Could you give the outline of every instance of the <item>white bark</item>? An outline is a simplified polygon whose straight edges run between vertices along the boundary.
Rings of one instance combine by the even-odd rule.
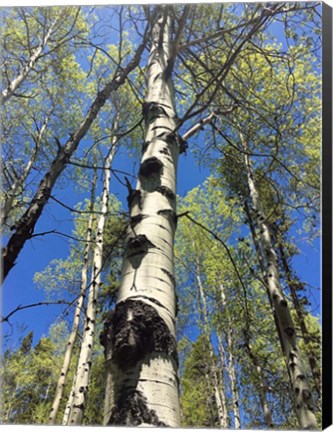
[[[24,81],[30,72],[30,71],[34,69],[36,64],[42,55],[44,50],[52,35],[54,31],[56,26],[64,14],[65,8],[63,8],[53,22],[43,38],[40,44],[36,49],[20,72],[17,77],[10,82],[5,90],[2,91],[0,103],[4,104],[9,100]]]
[[[235,429],[239,429],[241,426],[240,420],[239,403],[239,398],[235,371],[233,353],[234,348],[233,344],[232,327],[224,289],[224,285],[220,285],[221,300],[221,304],[223,308],[224,312],[226,316],[227,324],[226,334],[228,350],[228,373],[230,377],[231,388],[233,407],[234,417]]]
[[[144,106],[144,114],[146,122],[146,137],[136,190],[130,192],[128,197],[131,217],[127,245],[123,267],[121,285],[115,311],[108,330],[107,338],[112,346],[111,372],[114,378],[114,407],[107,423],[119,425],[162,426],[178,427],[180,423],[175,327],[176,302],[173,272],[173,247],[176,217],[175,211],[176,173],[179,149],[178,138],[171,135],[176,126],[176,115],[173,102],[173,92],[171,80],[166,70],[168,63],[170,50],[169,33],[169,19],[166,8],[160,7],[153,26],[151,50],[147,68],[147,80],[148,92]]]
[[[16,260],[26,241],[31,238],[36,224],[48,200],[54,186],[58,178],[67,165],[71,157],[76,150],[81,140],[86,134],[99,112],[113,91],[116,91],[125,81],[128,75],[138,64],[146,44],[146,34],[143,40],[135,52],[130,62],[124,68],[118,68],[112,80],[108,82],[92,103],[86,115],[75,132],[61,148],[51,164],[50,168],[41,181],[39,186],[28,208],[15,225],[15,231],[10,237],[6,246],[2,249],[3,269],[1,276],[3,281],[15,264]]]
[[[210,339],[210,331],[211,333],[210,325],[208,319],[208,315],[206,299],[203,287],[201,281],[200,275],[198,272],[196,277],[198,285],[200,299],[202,306],[203,315],[204,323],[204,332],[206,336],[208,344],[209,353],[210,361],[210,373],[213,379],[213,384],[215,400],[220,427],[225,429],[228,428],[228,416],[226,404],[226,398],[224,393],[224,389],[219,387],[219,381],[217,371],[217,367],[216,362],[214,358],[214,352],[211,340]],[[199,271],[197,266],[197,272]]]
[[[112,141],[111,148],[105,160],[103,186],[101,215],[98,219],[92,268],[92,276],[89,290],[84,328],[76,375],[75,383],[72,390],[71,403],[67,423],[69,425],[78,425],[82,424],[85,408],[87,403],[88,389],[90,379],[92,362],[92,353],[95,336],[95,326],[97,305],[98,293],[102,282],[101,278],[103,253],[104,229],[108,211],[110,184],[111,165],[115,154],[117,138],[113,137]],[[117,125],[115,123],[113,131],[117,131]]]
[[[70,367],[75,341],[77,336],[81,314],[84,304],[84,300],[86,295],[88,275],[89,253],[91,248],[92,236],[93,214],[91,212],[88,221],[86,242],[84,252],[83,263],[81,273],[81,280],[80,295],[77,301],[74,313],[74,318],[64,357],[63,365],[61,371],[58,381],[55,395],[49,417],[49,424],[51,425],[55,424],[63,394],[67,376]],[[92,192],[90,208],[93,209],[95,198],[95,191],[97,176],[95,171],[92,187]],[[66,406],[66,417],[68,410]]]
[[[275,251],[273,249],[269,230],[260,200],[258,192],[255,185],[249,157],[247,153],[247,146],[243,136],[240,132],[241,141],[245,150],[245,165],[247,173],[249,191],[253,206],[253,212],[255,216],[259,232],[259,242],[264,260],[265,270],[264,274],[270,301],[273,307],[276,318],[277,329],[280,336],[294,393],[294,398],[295,408],[299,423],[302,428],[313,429],[317,429],[317,424],[314,412],[314,407],[311,392],[306,377],[299,350],[297,346],[296,333],[287,302],[284,297],[280,283],[278,268]]]

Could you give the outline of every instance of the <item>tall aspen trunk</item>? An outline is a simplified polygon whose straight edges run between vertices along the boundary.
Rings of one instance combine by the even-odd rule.
[[[214,391],[215,400],[217,411],[220,427],[225,429],[228,428],[228,419],[226,403],[226,399],[224,389],[219,386],[219,381],[217,371],[217,366],[216,362],[214,358],[214,353],[212,343],[210,337],[210,325],[208,319],[208,315],[206,299],[205,295],[201,281],[200,274],[197,273],[197,279],[200,301],[202,305],[203,319],[204,323],[204,333],[207,341],[209,353],[210,361],[210,374],[212,378],[212,382]],[[198,266],[197,271],[198,273]]]
[[[22,173],[19,177],[15,179],[6,195],[1,213],[1,221],[0,225],[2,226],[6,223],[9,216],[13,208],[14,201],[17,196],[23,192],[25,182],[29,175],[37,158],[38,152],[48,124],[51,115],[53,110],[53,106],[52,108],[46,117],[44,122],[39,132],[35,143],[35,147],[30,159],[24,168]]]
[[[67,8],[62,8],[55,20],[53,22],[43,38],[42,41],[28,60],[21,70],[17,77],[10,82],[5,90],[2,91],[0,99],[0,104],[4,104],[9,100],[24,81],[32,69],[33,70],[35,68],[36,64],[41,57],[45,48],[51,37],[54,31],[57,24],[58,24]]]
[[[239,398],[237,384],[234,362],[233,354],[234,348],[232,332],[232,327],[228,308],[225,293],[224,286],[220,284],[221,303],[227,322],[226,335],[228,351],[228,373],[230,378],[232,398],[234,417],[235,429],[239,429],[241,426],[240,420],[239,403]]]
[[[71,403],[67,410],[69,411],[67,422],[68,425],[81,425],[83,420],[84,412],[87,404],[88,388],[90,379],[92,362],[92,353],[95,336],[95,328],[98,294],[102,282],[101,277],[103,262],[104,229],[106,221],[109,205],[110,178],[112,162],[115,154],[117,138],[115,136],[112,140],[111,148],[105,160],[103,186],[101,215],[98,219],[92,267],[92,273],[87,304],[85,321],[80,351],[77,370],[75,378],[75,382],[71,391]],[[113,127],[113,133],[116,133],[118,126],[116,121]]]
[[[91,213],[88,220],[86,243],[84,251],[83,262],[81,273],[81,280],[80,295],[77,301],[74,313],[74,318],[64,357],[64,359],[60,375],[58,381],[55,395],[49,417],[49,424],[54,426],[58,414],[61,401],[63,397],[63,393],[72,358],[74,346],[78,331],[80,321],[81,313],[83,309],[85,296],[86,296],[88,273],[89,255],[91,247],[92,237],[93,213]],[[95,171],[92,186],[90,206],[91,212],[93,211],[95,200],[95,192],[97,177],[96,169]]]
[[[145,36],[143,41],[136,51],[131,60],[125,68],[118,68],[116,73],[112,80],[98,94],[95,100],[91,105],[85,118],[75,132],[61,148],[52,163],[49,170],[42,179],[38,188],[28,208],[12,229],[15,231],[10,238],[6,247],[2,248],[3,268],[2,277],[4,280],[15,264],[16,260],[26,241],[32,237],[37,222],[52,192],[52,190],[58,178],[69,162],[71,157],[76,150],[81,140],[87,133],[91,125],[96,118],[100,110],[110,96],[112,91],[116,91],[125,81],[129,73],[138,65],[146,43]]]
[[[142,426],[162,426],[177,427],[180,423],[179,395],[177,370],[178,364],[175,335],[176,297],[173,264],[173,247],[176,224],[176,176],[180,142],[179,136],[173,132],[178,123],[174,106],[171,76],[173,61],[169,36],[171,19],[169,15],[170,7],[156,6],[152,16],[152,26],[151,49],[147,67],[147,96],[143,108],[146,130],[136,190],[129,190],[130,226],[128,230],[121,284],[115,309],[111,312],[106,323],[102,339],[112,354],[109,364],[110,372],[114,379],[113,406],[107,423],[111,425]]]
[[[284,247],[282,241],[279,241],[278,246],[278,250],[281,261],[282,266],[284,270],[286,276],[286,280],[289,288],[292,301],[294,305],[303,340],[306,345],[311,346],[310,344],[311,340],[305,321],[304,313],[297,294],[296,285],[299,285],[299,281],[295,280],[295,275],[292,275],[292,271],[289,265],[286,252]],[[318,369],[317,361],[315,353],[310,349],[308,356],[308,360],[312,374],[314,386],[319,398],[321,397],[321,380],[320,373]]]
[[[255,216],[256,222],[259,232],[258,240],[262,255],[265,269],[264,278],[270,301],[275,313],[277,329],[282,343],[282,347],[286,360],[288,372],[291,379],[294,395],[294,402],[296,413],[300,426],[305,429],[317,429],[317,424],[314,412],[314,406],[311,393],[302,363],[300,354],[297,344],[295,330],[287,302],[283,294],[279,279],[279,275],[276,254],[272,246],[269,230],[260,200],[259,194],[255,186],[253,174],[248,153],[248,148],[242,133],[239,134],[244,148],[245,166],[247,174],[249,193],[253,207],[252,211]]]

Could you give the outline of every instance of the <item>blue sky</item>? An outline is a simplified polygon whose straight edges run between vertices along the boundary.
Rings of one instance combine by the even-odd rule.
[[[18,259],[16,265],[10,273],[2,288],[2,296],[3,300],[2,315],[4,316],[14,309],[19,305],[26,305],[44,300],[44,293],[33,285],[33,277],[35,273],[43,270],[53,258],[66,258],[69,252],[67,239],[54,234],[44,236],[38,237],[27,242]],[[41,336],[47,334],[48,328],[61,313],[63,307],[56,305],[41,306],[17,312],[11,319],[12,327],[6,323],[2,324],[4,335],[12,332],[9,342],[9,347],[15,347],[20,334],[18,326],[26,326],[25,335],[29,330],[34,330],[34,342],[36,343]],[[317,239],[312,247],[302,243],[300,255],[294,259],[295,269],[301,279],[316,287],[320,287],[320,243]],[[178,177],[178,194],[182,196],[203,182],[209,174],[208,168],[198,167],[189,149],[186,156],[180,155]],[[70,234],[73,227],[70,212],[51,200],[50,200],[35,229],[35,233],[45,232],[54,229]],[[62,189],[56,186],[54,192],[57,199],[62,200],[68,205],[73,207],[87,195],[80,195],[70,187]],[[123,203],[123,208],[127,210],[126,196],[128,191],[113,177],[112,181],[111,192],[117,196]],[[126,171],[132,171],[132,162],[123,151],[115,162],[114,168]],[[320,291],[314,291],[313,311],[319,315],[318,305],[320,301]],[[281,26],[276,25],[274,30],[277,37],[281,37]],[[199,137],[192,138],[192,144],[199,141]],[[189,144],[191,150],[191,140]]]

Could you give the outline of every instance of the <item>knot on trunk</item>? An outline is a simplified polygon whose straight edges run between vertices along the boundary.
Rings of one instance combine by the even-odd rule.
[[[112,321],[108,326],[108,333],[112,347],[112,359],[120,369],[125,370],[132,367],[149,353],[156,352],[164,353],[173,357],[177,363],[176,342],[169,329],[154,307],[142,301],[129,299],[123,302],[118,303],[115,309]]]
[[[151,409],[147,406],[147,399],[140,390],[124,388],[121,392],[112,410],[108,424],[110,425],[123,426],[138,426],[143,423],[155,426],[167,426],[164,422],[160,421],[155,411]]]
[[[156,157],[154,156],[152,157],[147,159],[141,163],[139,171],[139,176],[146,177],[150,176],[152,174],[159,174],[163,167],[163,163]]]

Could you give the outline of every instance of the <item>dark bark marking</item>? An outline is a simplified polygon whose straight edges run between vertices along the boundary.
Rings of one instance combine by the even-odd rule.
[[[176,226],[177,224],[177,217],[176,213],[172,210],[168,209],[158,210],[158,214],[164,217],[170,221],[172,221]]]
[[[293,328],[289,327],[288,327],[284,329],[284,332],[290,337],[292,337],[294,335],[295,331]]]
[[[165,186],[158,186],[156,189],[156,191],[160,192],[161,194],[165,196],[170,200],[174,201],[176,199],[176,195],[174,193],[169,187]]]
[[[139,208],[142,209],[141,206],[141,191],[139,190],[131,190],[128,196],[127,195],[127,200],[129,209],[130,209],[136,204],[138,204]]]
[[[170,155],[170,153],[167,147],[162,148],[159,152],[160,153],[166,155]]]
[[[144,235],[140,234],[140,235],[130,238],[127,243],[127,256],[133,268],[136,269],[140,267],[143,258],[148,252],[149,248],[157,247]]]
[[[158,118],[164,116],[169,117],[167,114],[166,110],[159,104],[155,102],[144,102],[142,106],[142,114],[147,122],[151,121],[152,117]]]
[[[179,154],[186,153],[188,146],[187,142],[184,140],[182,138],[179,134],[173,132],[169,132],[171,133],[165,134],[165,138],[168,144],[171,145],[177,145],[179,149]]]
[[[167,275],[173,284],[174,287],[176,284],[176,282],[173,274],[167,270],[163,268],[161,270]]]
[[[178,364],[175,338],[171,335],[167,326],[154,307],[142,301],[130,299],[119,303],[116,307],[108,332],[112,347],[112,359],[120,369],[125,370],[133,366],[144,358],[148,353],[157,352],[163,352],[173,357]]]
[[[134,216],[130,218],[130,225],[132,229],[141,222],[144,218],[148,217],[148,215],[139,214],[139,215]]]
[[[167,426],[164,422],[160,421],[155,411],[156,410],[149,409],[147,405],[147,400],[141,391],[131,388],[123,388],[120,393],[115,405],[112,409],[108,425],[127,426],[138,426],[143,423],[150,424],[156,426]]]
[[[139,171],[139,175],[143,177],[147,177],[151,175],[156,173],[159,174],[163,167],[163,163],[157,158],[153,156],[153,157],[147,159],[143,162],[141,163]]]
[[[165,308],[163,309],[167,309],[163,304],[156,299],[148,296],[142,295],[138,296],[132,296],[131,299],[138,298],[138,299],[143,298],[144,298],[154,303],[160,307]]]
[[[304,400],[308,400],[311,399],[312,393],[311,395],[311,391],[307,389],[303,389],[302,391],[302,395]]]
[[[280,302],[281,306],[287,307],[288,305],[286,300],[284,299],[283,298]]]

